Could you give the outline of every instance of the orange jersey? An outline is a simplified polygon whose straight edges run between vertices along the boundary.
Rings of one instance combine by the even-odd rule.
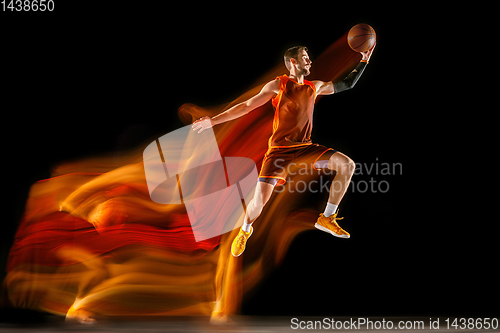
[[[304,79],[304,84],[300,84],[291,79],[286,75],[277,77],[281,80],[279,93],[271,100],[275,110],[273,125],[273,133],[269,140],[269,147],[285,147],[307,145],[311,144],[312,120],[316,91],[315,85],[311,82]]]

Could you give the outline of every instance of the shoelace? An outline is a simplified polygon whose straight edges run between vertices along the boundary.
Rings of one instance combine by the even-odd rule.
[[[337,230],[342,230],[341,228],[336,221],[338,220],[342,220],[344,218],[342,217],[338,217],[334,216],[334,217],[330,219],[330,223],[333,225],[337,232]]]
[[[331,223],[335,223],[334,222],[336,223],[337,220],[341,220],[345,218],[343,217],[339,217],[333,216],[330,220]]]
[[[242,234],[238,237],[237,244],[239,247],[243,246],[244,242],[246,239],[246,237]]]

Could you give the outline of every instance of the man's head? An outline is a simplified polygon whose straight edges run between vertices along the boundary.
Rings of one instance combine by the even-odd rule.
[[[307,54],[308,49],[304,46],[297,46],[290,48],[285,52],[284,57],[285,65],[291,73],[293,68],[296,75],[302,75],[306,76],[310,74],[310,69],[312,62],[309,58],[308,53]]]

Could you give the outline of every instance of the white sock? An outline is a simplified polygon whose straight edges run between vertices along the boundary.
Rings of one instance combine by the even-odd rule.
[[[332,215],[337,211],[338,205],[333,204],[329,202],[327,202],[327,205],[324,212],[323,211],[323,216],[328,217]]]
[[[249,232],[251,231],[251,224],[246,224],[248,223],[244,222],[242,228],[243,231],[248,233]]]

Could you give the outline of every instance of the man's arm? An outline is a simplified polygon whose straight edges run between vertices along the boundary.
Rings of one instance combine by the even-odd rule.
[[[361,52],[362,59],[355,69],[342,80],[337,82],[333,82],[313,81],[316,87],[317,95],[329,95],[350,89],[353,87],[361,76],[368,62],[375,47],[375,44],[371,49],[365,52]]]
[[[192,128],[195,131],[199,133],[206,129],[214,126],[240,117],[263,105],[279,92],[280,86],[280,80],[276,79],[266,84],[258,94],[247,100],[234,106],[227,110],[211,118],[209,117],[204,117],[197,120],[193,123]]]
[[[343,80],[335,82],[330,81],[330,82],[317,81],[313,81],[316,87],[317,95],[329,95],[347,90],[352,88],[356,83],[362,74],[366,66],[366,62],[361,61],[352,72],[347,75]]]

